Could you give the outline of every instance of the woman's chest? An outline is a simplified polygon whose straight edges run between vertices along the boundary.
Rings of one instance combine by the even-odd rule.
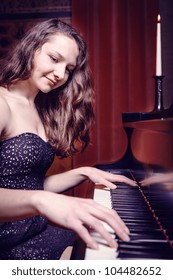
[[[4,138],[10,138],[25,132],[29,132],[37,134],[40,137],[45,141],[47,141],[47,140],[43,124],[36,109],[32,107],[19,105],[11,106],[11,116],[8,127],[6,131],[6,137]]]

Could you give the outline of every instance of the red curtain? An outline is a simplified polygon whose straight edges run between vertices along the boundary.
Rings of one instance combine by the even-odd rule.
[[[72,25],[78,29],[83,35],[87,43],[90,57],[90,65],[92,70],[94,81],[96,96],[96,123],[92,131],[91,144],[83,154],[74,157],[73,162],[74,167],[86,165],[93,165],[99,163],[113,162],[119,160],[125,152],[127,143],[126,136],[122,124],[122,112],[132,112],[149,111],[153,109],[154,105],[155,86],[153,77],[155,73],[156,35],[156,26],[158,10],[158,0],[72,0]]]

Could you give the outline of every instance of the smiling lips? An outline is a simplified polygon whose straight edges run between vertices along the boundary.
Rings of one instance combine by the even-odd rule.
[[[45,78],[49,81],[51,85],[55,86],[56,85],[56,81],[53,80],[45,76]]]

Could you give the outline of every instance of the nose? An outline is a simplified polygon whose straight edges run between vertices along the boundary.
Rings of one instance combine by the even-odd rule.
[[[65,78],[65,71],[66,73],[65,68],[66,67],[58,65],[54,70],[54,76],[55,76],[57,80],[64,80]]]

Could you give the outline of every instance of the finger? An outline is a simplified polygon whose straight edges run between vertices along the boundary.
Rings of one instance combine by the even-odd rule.
[[[100,222],[96,221],[98,222],[95,222],[95,229],[92,229],[91,232],[93,238],[94,236],[94,240],[101,244],[105,244],[112,248],[117,248],[118,246],[118,245],[115,239],[115,234],[113,233],[108,232],[104,227],[104,224]]]
[[[107,180],[113,182],[123,182],[130,185],[135,186],[137,185],[137,182],[123,175],[115,174],[108,172],[105,173],[107,174],[103,177]]]
[[[115,210],[110,210],[110,212],[105,212],[103,217],[100,217],[100,218],[103,222],[108,224],[119,237],[120,238],[125,241],[129,241],[129,234],[130,232],[128,228],[125,224],[123,220],[120,217]]]
[[[85,244],[92,249],[98,249],[98,243],[93,239],[95,238],[92,238],[87,228],[82,224],[75,224],[73,228],[74,232],[75,230],[76,232],[81,239],[85,242]]]
[[[84,218],[84,224],[85,222],[88,226],[89,225],[98,232],[99,232],[99,228],[97,227],[98,223],[98,220],[102,221],[103,224],[103,221],[106,225],[107,226],[108,225],[107,229],[111,232],[113,231],[115,233],[119,236],[122,240],[127,241],[129,240],[129,229],[128,229],[123,221],[115,211],[106,207],[100,205],[96,203],[94,207],[90,207],[90,214],[91,214],[88,219],[88,221],[86,215]],[[109,229],[110,226],[110,231]]]
[[[88,227],[89,232],[87,233],[89,234],[92,241],[96,242],[97,245],[98,241],[100,243],[105,243],[109,246],[113,248],[117,248],[117,242],[116,242],[114,234],[108,232],[104,227],[102,222],[97,219],[92,217],[92,220],[90,216],[86,216],[84,220],[85,220],[84,223],[89,226]],[[90,247],[93,245],[93,244],[88,241],[87,242]],[[84,234],[83,237],[84,239]],[[90,227],[89,225],[90,223]],[[90,231],[90,235],[89,233]],[[92,238],[91,236],[92,234]],[[80,233],[81,235],[81,232]],[[85,236],[86,238],[86,235]],[[89,245],[90,244],[92,245]]]
[[[139,182],[141,186],[144,186],[148,184],[147,180],[143,180]]]
[[[113,183],[101,177],[102,178],[99,178],[98,182],[94,184],[99,185],[103,185],[108,188],[111,189],[115,189],[118,187],[114,184],[116,183]]]
[[[121,175],[117,175],[116,177],[116,181],[119,182],[125,183],[132,186],[136,186],[137,184],[137,182],[125,176]]]

